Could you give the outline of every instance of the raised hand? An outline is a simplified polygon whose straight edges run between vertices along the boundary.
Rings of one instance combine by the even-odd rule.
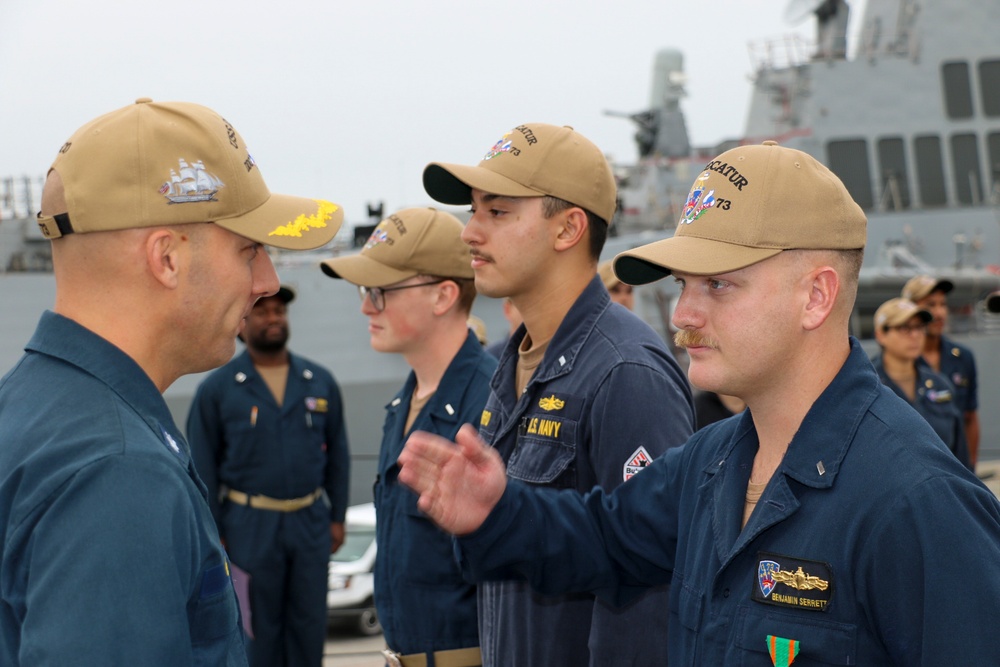
[[[418,431],[411,434],[398,460],[400,467],[399,480],[419,494],[418,507],[446,531],[459,535],[470,533],[479,528],[503,494],[506,487],[505,467],[498,453],[480,438],[475,428],[467,424],[458,431],[455,443],[434,434]]]

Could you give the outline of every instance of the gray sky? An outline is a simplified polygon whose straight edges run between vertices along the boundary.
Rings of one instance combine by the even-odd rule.
[[[683,104],[693,144],[706,145],[741,135],[752,67],[748,47],[795,34],[812,39],[815,19],[791,27],[782,18],[787,0],[719,0],[704,3],[663,0],[560,0],[484,3],[471,0],[423,0],[419,2],[289,0],[280,3],[257,0],[214,0],[178,3],[131,0],[1,0],[0,19],[0,176],[43,175],[62,143],[85,121],[142,97],[199,102],[223,114],[244,137],[272,191],[329,199],[344,206],[349,223],[364,222],[366,201],[385,200],[386,213],[405,206],[431,204],[420,183],[423,166],[432,159],[474,164],[501,135],[520,123],[535,121],[572,125],[621,163],[636,159],[631,122],[603,115],[604,110],[637,111],[647,108],[654,53],[665,47],[683,51],[690,95]],[[861,2],[854,2],[852,20],[860,16]]]

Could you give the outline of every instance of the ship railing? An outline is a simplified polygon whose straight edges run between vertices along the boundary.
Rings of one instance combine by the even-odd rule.
[[[816,42],[805,38],[800,35],[788,35],[778,38],[774,38],[758,42],[751,42],[748,46],[749,55],[754,72],[759,72],[763,70],[775,70],[796,67],[809,63],[816,48]]]

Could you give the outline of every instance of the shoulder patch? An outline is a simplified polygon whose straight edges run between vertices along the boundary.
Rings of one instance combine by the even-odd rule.
[[[627,481],[636,474],[646,467],[652,462],[652,458],[644,447],[640,446],[628,459],[623,468],[623,481]]]

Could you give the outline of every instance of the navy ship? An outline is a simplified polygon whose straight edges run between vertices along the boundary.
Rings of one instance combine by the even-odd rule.
[[[1000,1],[985,0],[866,0],[854,44],[848,44],[850,5],[843,0],[792,0],[785,13],[790,23],[815,21],[815,41],[792,37],[751,43],[748,67],[753,81],[743,135],[708,146],[690,140],[682,110],[686,100],[683,54],[667,48],[654,57],[649,108],[637,112],[615,113],[634,122],[638,161],[615,165],[621,206],[603,257],[671,235],[695,177],[715,155],[736,145],[772,140],[810,153],[837,173],[869,217],[869,237],[853,331],[870,347],[872,313],[879,304],[899,293],[906,279],[922,272],[950,279],[956,287],[949,297],[951,335],[971,347],[978,358],[981,425],[980,459],[1000,459],[1000,318],[985,311],[984,298],[1000,286],[1000,40]],[[332,369],[344,389],[353,462],[351,504],[370,501],[385,406],[409,371],[401,358],[371,351],[356,289],[325,277],[317,262],[339,252],[353,252],[348,224],[344,235],[319,252],[273,254],[280,278],[298,289],[299,297],[290,309],[291,349]],[[15,363],[40,314],[55,301],[49,246],[32,219],[40,191],[40,178],[0,181],[0,288],[4,293],[0,328],[0,374]],[[678,291],[669,279],[637,289],[636,311],[669,341],[672,335],[669,320]],[[164,394],[179,424],[184,424],[190,401],[202,375],[182,377]],[[485,321],[491,340],[505,336],[507,328],[498,300],[478,298],[473,313]]]

